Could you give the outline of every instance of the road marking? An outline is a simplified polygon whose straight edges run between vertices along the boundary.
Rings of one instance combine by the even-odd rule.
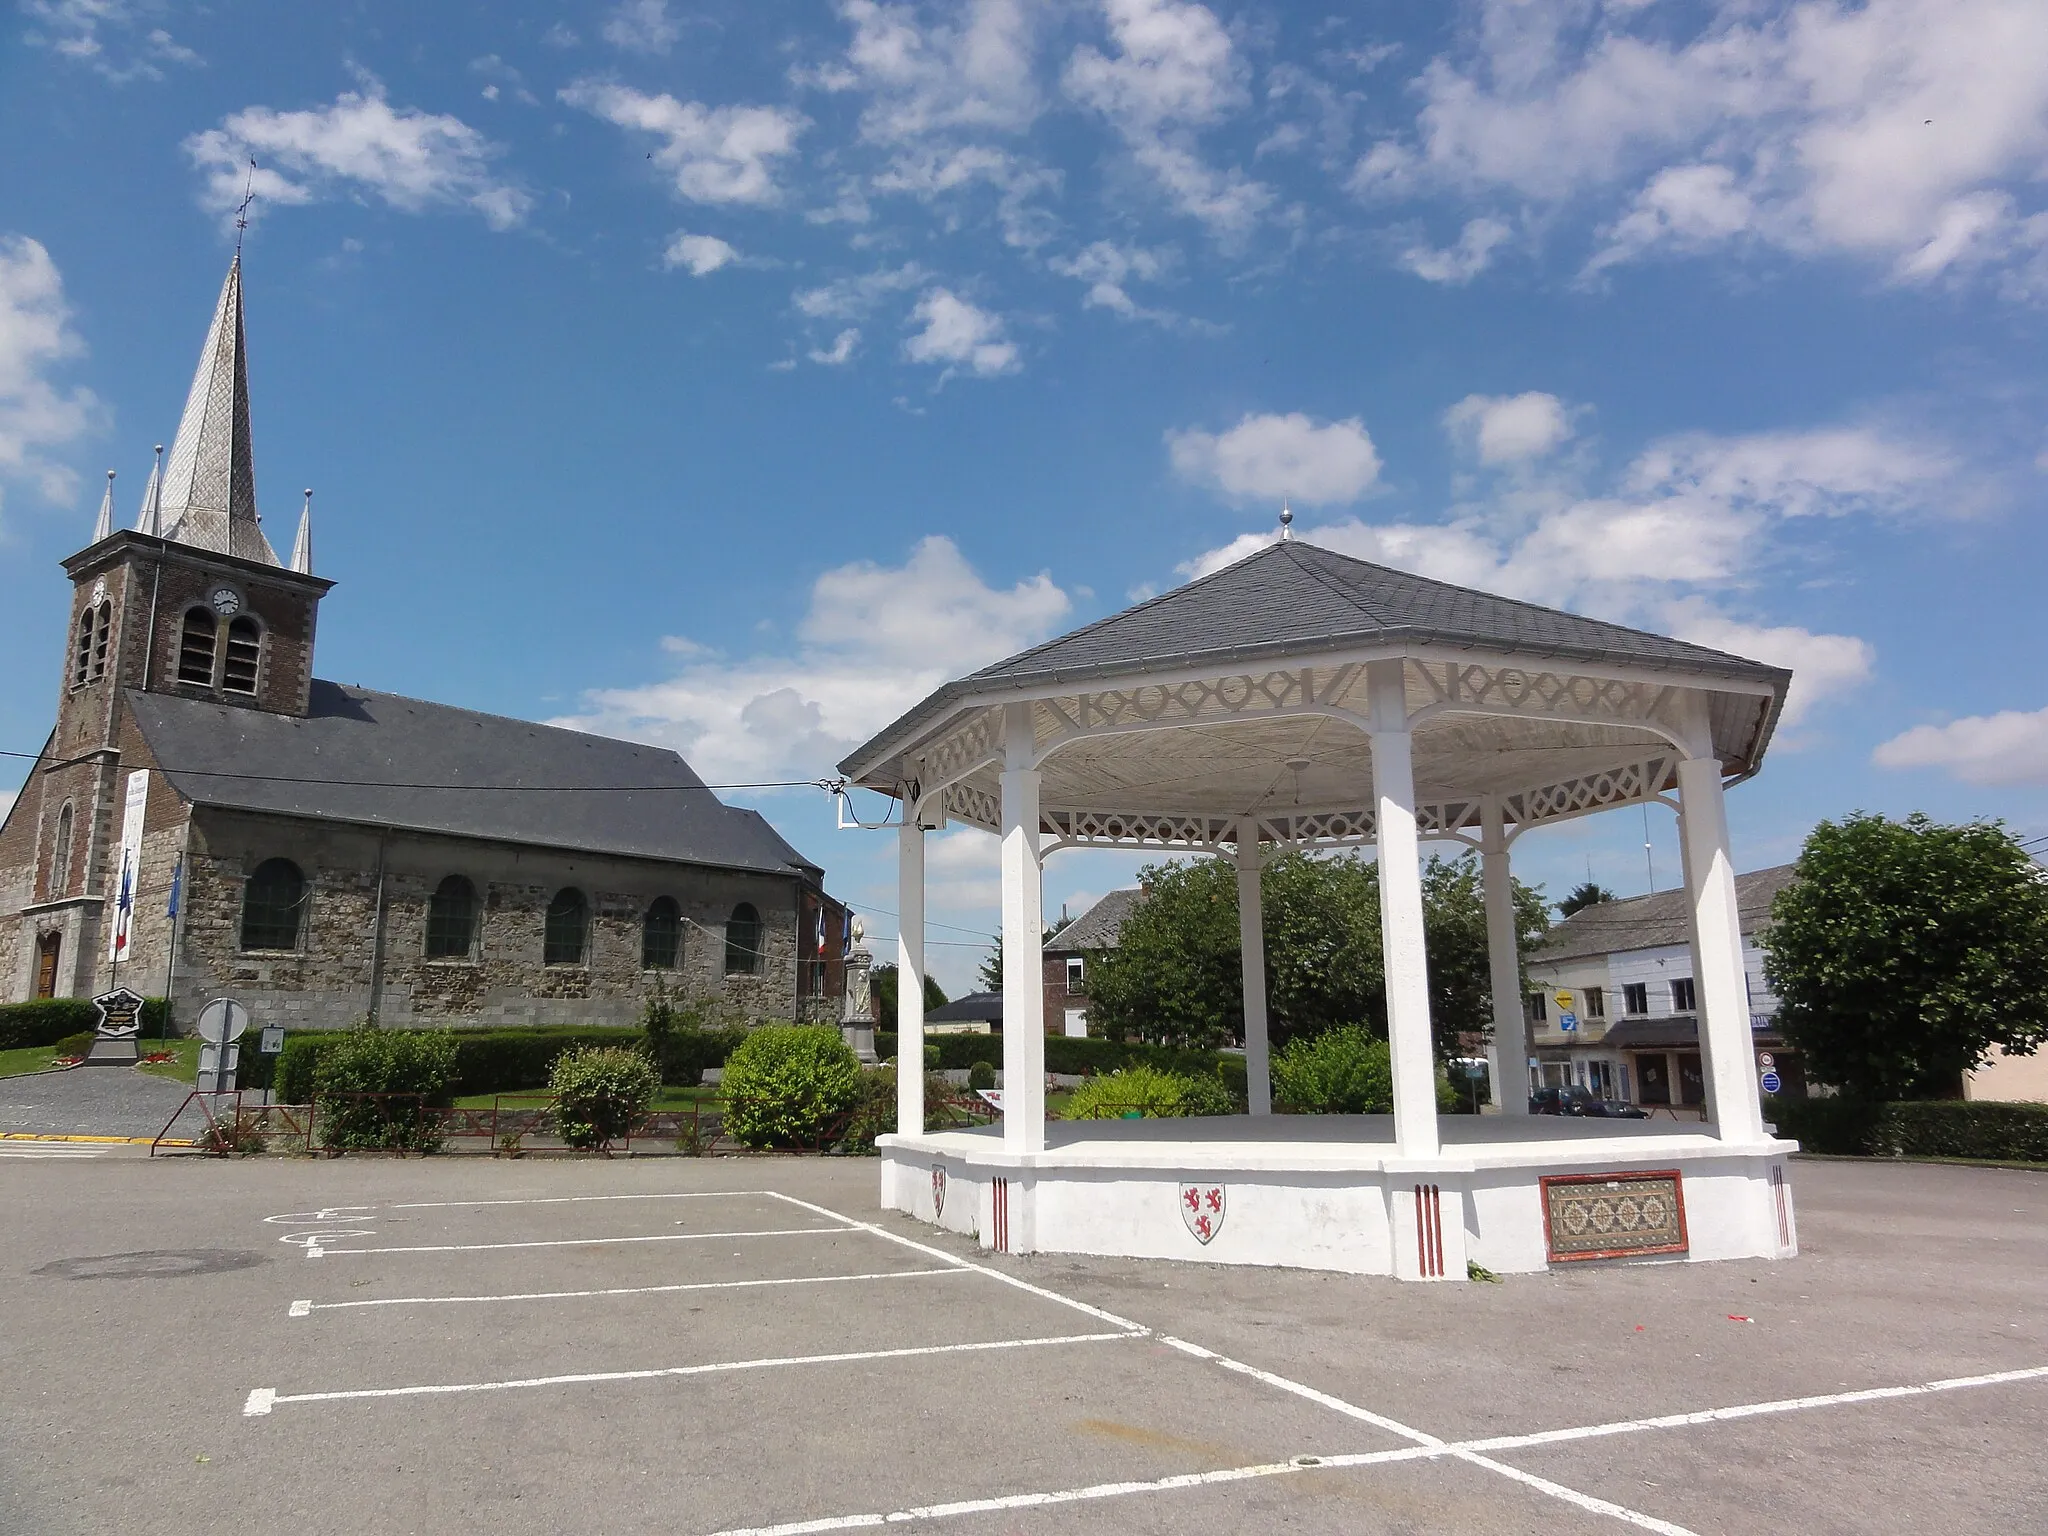
[[[157,1138],[145,1137],[22,1132],[0,1132],[0,1142],[61,1143],[79,1143],[109,1145],[151,1145]],[[165,1145],[191,1146],[191,1141],[181,1142],[166,1142]]]
[[[563,1299],[577,1299],[730,1289],[809,1285],[839,1282],[881,1281],[922,1277],[959,1275],[966,1271],[950,1268],[690,1283],[583,1290],[465,1296],[430,1296],[366,1299],[318,1304],[309,1300],[293,1301],[288,1316],[297,1318],[309,1315],[311,1311],[406,1305],[509,1302]]]
[[[1464,1460],[1592,1512],[1608,1515],[1663,1536],[1692,1536],[1685,1528],[1585,1494],[1489,1458],[1485,1451],[1724,1421],[1757,1415],[1903,1398],[1939,1392],[2048,1378],[2047,1366],[1907,1386],[1865,1390],[1617,1422],[1523,1436],[1421,1444],[1384,1451],[1313,1457],[1172,1476],[1151,1481],[1112,1483],[923,1506],[886,1513],[863,1513],[720,1531],[712,1536],[820,1536],[824,1533],[1193,1488],[1334,1469],[1357,1469],[1404,1462],[1450,1459]],[[1295,1383],[1286,1389],[1370,1422],[1392,1422]],[[1220,1363],[1226,1358],[1177,1340],[1162,1340],[1188,1353]],[[1245,1366],[1244,1373],[1264,1380],[1271,1375]]]
[[[762,1197],[773,1192],[747,1190],[743,1191],[706,1191],[667,1193],[638,1193],[565,1197],[539,1197],[491,1200],[423,1202],[392,1204],[385,1209],[464,1208],[638,1200]]]
[[[108,1148],[70,1148],[50,1147],[39,1150],[0,1149],[0,1158],[58,1160],[78,1160],[100,1157]]]
[[[813,1227],[800,1229],[753,1230],[576,1239],[537,1240],[492,1243],[395,1246],[372,1248],[308,1248],[309,1257],[317,1252],[327,1256],[368,1254],[463,1252],[705,1240],[810,1235],[836,1235],[842,1228]]]
[[[991,1341],[712,1363],[679,1367],[571,1374],[490,1382],[440,1384],[288,1394],[269,1388],[253,1389],[245,1403],[244,1416],[263,1416],[277,1404],[461,1394],[560,1386],[676,1378],[796,1366],[988,1352],[1125,1340],[1137,1336],[1119,1332]]]

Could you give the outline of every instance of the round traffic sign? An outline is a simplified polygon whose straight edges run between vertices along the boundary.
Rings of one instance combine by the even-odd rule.
[[[1767,1071],[1761,1076],[1760,1085],[1765,1094],[1775,1094],[1779,1092],[1782,1086],[1782,1080],[1775,1071]]]
[[[208,1002],[201,1011],[197,1023],[198,1032],[204,1042],[219,1045],[237,1040],[249,1025],[250,1015],[246,1007],[231,999],[220,998]]]
[[[1774,1055],[1768,1051],[1758,1052],[1758,1061],[1760,1068],[1768,1071],[1775,1066]]]

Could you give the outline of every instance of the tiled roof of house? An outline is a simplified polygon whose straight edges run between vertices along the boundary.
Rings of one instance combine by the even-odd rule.
[[[1595,904],[1560,922],[1531,947],[1526,957],[1531,963],[1550,963],[1629,951],[1685,945],[1691,941],[1688,897],[1683,889]],[[1794,866],[1786,864],[1735,876],[1741,931],[1750,936],[1767,924],[1772,900],[1793,879]]]
[[[1117,947],[1121,927],[1144,898],[1144,892],[1138,887],[1110,891],[1045,941],[1046,952],[1059,953],[1108,950]]]

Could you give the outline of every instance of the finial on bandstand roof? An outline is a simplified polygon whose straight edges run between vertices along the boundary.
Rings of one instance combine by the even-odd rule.
[[[1291,526],[1293,519],[1293,514],[1288,500],[1283,497],[1283,504],[1279,514],[1280,530],[1280,537],[1283,541],[1292,540]]]

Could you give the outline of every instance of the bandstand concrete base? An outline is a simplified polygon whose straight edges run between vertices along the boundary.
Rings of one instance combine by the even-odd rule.
[[[1654,1121],[1593,1121],[1546,1117],[1443,1117],[1440,1154],[1423,1159],[1398,1155],[1391,1116],[1237,1117],[1050,1123],[1044,1152],[1006,1151],[999,1127],[880,1139],[882,1205],[1009,1253],[1064,1253],[1306,1268],[1422,1280],[1464,1280],[1469,1261],[1497,1273],[1539,1272],[1559,1265],[1790,1258],[1798,1249],[1786,1161],[1796,1142],[1724,1144],[1707,1127]],[[1677,1174],[1683,1245],[1610,1257],[1562,1259],[1554,1255],[1543,1180],[1558,1176]],[[1593,1178],[1590,1200],[1607,1184]]]

